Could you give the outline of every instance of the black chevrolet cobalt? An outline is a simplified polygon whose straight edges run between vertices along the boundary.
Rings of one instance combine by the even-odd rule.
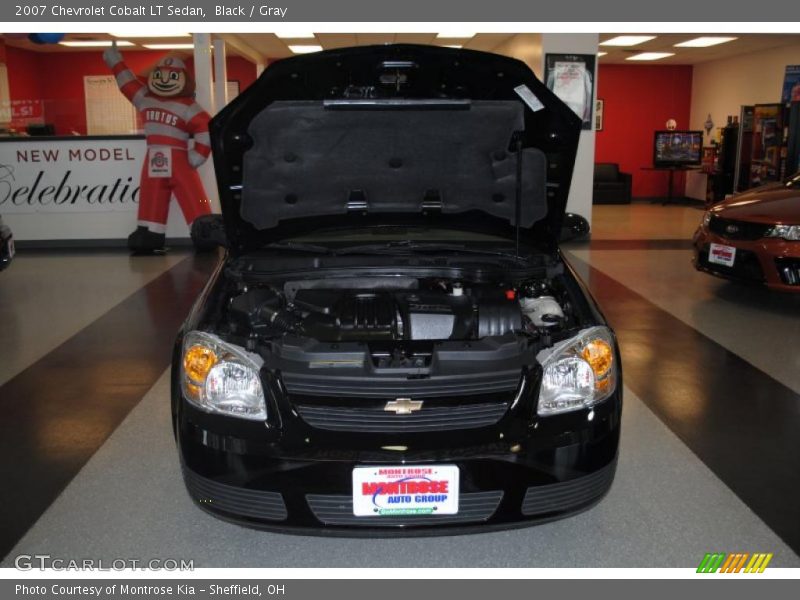
[[[420,535],[494,529],[555,519],[590,507],[606,493],[614,478],[620,430],[622,382],[616,339],[584,286],[561,256],[558,245],[581,126],[580,120],[519,61],[491,54],[425,46],[391,45],[329,51],[276,62],[212,121],[212,147],[223,212],[226,255],[186,321],[175,346],[172,394],[173,418],[185,483],[197,505],[217,516],[249,526],[306,533],[365,535]]]

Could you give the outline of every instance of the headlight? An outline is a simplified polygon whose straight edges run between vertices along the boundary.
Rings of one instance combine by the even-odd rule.
[[[616,388],[618,371],[613,336],[607,327],[598,326],[583,330],[577,335],[539,353],[537,359],[543,368],[543,373],[538,402],[537,413],[541,416],[557,414],[590,407],[609,397]]]
[[[240,347],[224,342],[216,336],[205,332],[191,331],[184,337],[181,375],[183,395],[192,404],[206,411],[253,420],[264,420],[267,416],[265,400],[259,374],[263,361],[260,356],[248,352]]]
[[[711,218],[712,215],[710,211],[705,211],[704,216],[703,214],[702,225],[703,227],[708,228]]]
[[[781,238],[788,241],[800,241],[800,225],[776,225],[769,230],[765,235],[765,237]]]

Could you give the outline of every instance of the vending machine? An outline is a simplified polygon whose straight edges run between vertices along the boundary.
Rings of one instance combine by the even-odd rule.
[[[742,106],[739,120],[740,124],[737,145],[735,171],[735,191],[740,192],[748,189],[750,180],[750,163],[752,152],[753,124],[754,106]]]
[[[800,102],[793,102],[788,105],[786,123],[787,121],[786,140],[786,156],[783,177],[784,179],[800,172]]]
[[[752,188],[773,181],[781,181],[782,175],[784,140],[784,104],[778,103],[776,104],[758,104],[754,105],[749,177],[749,183],[748,187]]]

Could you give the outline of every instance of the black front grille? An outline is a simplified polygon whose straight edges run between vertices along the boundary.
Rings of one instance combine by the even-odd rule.
[[[464,374],[421,378],[375,376],[340,376],[332,375],[329,370],[320,375],[285,372],[281,375],[283,383],[290,394],[337,397],[436,397],[483,394],[514,391],[518,387],[522,372],[518,369],[491,373]]]
[[[247,489],[223,484],[201,476],[187,468],[183,468],[183,472],[185,484],[191,497],[200,504],[214,510],[219,510],[237,515],[259,519],[281,521],[287,519],[287,510],[282,495],[276,492]]]
[[[447,406],[423,406],[419,411],[404,415],[386,411],[385,405],[364,407],[351,407],[305,404],[293,404],[301,417],[310,426],[324,430],[362,432],[402,433],[444,430],[472,429],[494,425],[501,419],[508,409],[508,402],[488,402]]]
[[[698,260],[701,267],[715,273],[734,279],[751,282],[762,283],[764,280],[763,270],[756,254],[750,251],[737,248],[733,267],[721,265],[714,263],[710,263],[708,259],[709,251],[709,247],[707,244],[698,255]]]
[[[478,522],[484,522],[493,516],[503,497],[503,490],[485,492],[463,493],[459,495],[459,509],[457,514],[449,515],[428,515],[357,517],[353,513],[352,497],[344,495],[326,495],[308,494],[306,499],[311,510],[317,519],[327,525],[375,527],[432,526]]]
[[[721,218],[716,216],[712,216],[709,222],[709,230],[721,237],[732,240],[748,240],[750,241],[762,239],[772,227],[771,225],[735,220]]]
[[[800,258],[776,258],[775,260],[777,269],[782,282],[786,285],[795,286],[800,286]]]
[[[565,482],[532,487],[528,488],[524,497],[521,509],[523,515],[529,516],[574,510],[586,505],[599,498],[605,493],[612,483],[615,473],[616,461],[613,461],[608,465],[589,475]]]

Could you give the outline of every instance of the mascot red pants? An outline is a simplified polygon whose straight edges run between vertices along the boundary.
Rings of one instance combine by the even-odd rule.
[[[187,223],[191,224],[197,217],[211,213],[209,201],[196,170],[208,157],[211,151],[208,129],[209,116],[194,100],[194,83],[183,61],[179,57],[169,56],[159,61],[148,75],[146,85],[127,66],[114,45],[104,52],[104,59],[114,73],[120,90],[134,105],[142,117],[147,145],[147,153],[141,173],[137,229],[128,238],[128,246],[137,253],[163,249],[170,199],[172,195],[176,197]]]

